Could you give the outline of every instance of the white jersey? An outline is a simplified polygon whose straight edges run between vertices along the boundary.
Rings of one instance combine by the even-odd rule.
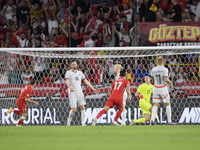
[[[21,77],[23,80],[23,84],[30,84],[30,80],[34,78],[34,75],[31,73],[28,75],[24,73],[22,73]]]
[[[162,93],[166,93],[168,92],[167,83],[164,78],[164,77],[168,77],[168,69],[163,66],[156,66],[158,67],[154,67],[152,70],[151,75],[154,79],[154,92]]]
[[[65,79],[69,79],[69,82],[71,86],[72,89],[73,87],[74,92],[72,93],[77,93],[81,92],[82,93],[81,83],[85,78],[84,73],[83,75],[82,71],[76,70],[78,71],[74,72],[71,70],[70,70],[66,72]],[[70,90],[67,91],[70,93]]]
[[[127,97],[127,93],[126,88],[123,94],[123,101],[124,99],[123,104],[125,105],[124,101],[126,101]],[[115,80],[119,78],[120,78],[120,73],[118,73],[115,78]]]
[[[26,40],[26,37],[23,41],[19,36],[17,36],[17,40],[19,40],[19,42],[22,48],[26,47],[27,38]]]

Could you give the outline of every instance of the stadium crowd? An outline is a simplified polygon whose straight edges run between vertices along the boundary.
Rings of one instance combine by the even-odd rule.
[[[171,21],[175,22],[188,21],[198,21],[200,17],[200,5],[198,0],[141,0],[136,1],[132,0],[0,0],[0,47],[18,47],[22,48],[29,47],[91,47],[95,46],[98,47],[111,46],[109,47],[118,46],[122,47],[129,46],[140,46],[140,22],[152,22]]]
[[[198,0],[140,0],[136,1],[130,0],[0,0],[0,47],[21,48],[44,47],[111,47],[140,46],[140,22],[164,22],[171,21],[176,22],[195,21],[199,21],[200,15],[200,5]],[[18,84],[22,83],[27,84],[31,78],[36,78],[38,83],[65,83],[64,76],[66,70],[70,69],[70,59],[54,59],[38,57],[32,57],[9,54],[9,56],[5,56],[1,53],[0,57],[1,81],[13,84]],[[127,69],[127,73],[126,77],[132,82],[142,82],[145,75],[149,74],[152,68],[156,65],[155,61],[155,57],[149,57],[138,59],[130,58],[120,59],[98,59],[92,60],[92,63],[88,63],[88,59],[78,59],[79,67],[90,81],[96,84],[109,83],[113,82],[114,78],[113,68],[115,63],[120,63]],[[189,65],[193,67],[176,65],[187,63],[195,64],[199,61],[195,55],[190,57],[178,56],[171,56],[167,58],[168,63],[173,65],[168,65],[171,79],[175,82],[192,81],[198,81],[199,77],[198,73],[199,68],[195,65]],[[96,51],[97,55],[104,55],[108,52],[102,51]]]

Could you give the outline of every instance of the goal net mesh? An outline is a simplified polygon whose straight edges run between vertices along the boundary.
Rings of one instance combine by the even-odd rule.
[[[102,110],[108,98],[107,94],[115,78],[114,67],[115,64],[121,64],[127,71],[126,77],[130,82],[131,90],[133,98],[131,102],[126,102],[126,124],[130,123],[131,119],[135,120],[142,117],[142,112],[139,106],[139,99],[135,98],[134,94],[141,83],[144,83],[144,77],[151,73],[152,68],[156,66],[157,56],[163,56],[165,60],[165,65],[169,70],[169,78],[174,84],[174,89],[170,91],[172,110],[172,121],[181,124],[200,124],[200,105],[199,96],[200,98],[199,82],[200,78],[199,73],[199,59],[200,47],[112,47],[106,47],[102,48],[65,48],[35,49],[1,49],[0,56],[0,125],[16,125],[20,117],[12,113],[6,116],[6,111],[11,107],[17,108],[16,101],[23,87],[28,84],[30,79],[35,78],[37,82],[37,86],[33,89],[33,93],[31,99],[39,102],[39,107],[27,102],[28,115],[23,125],[66,125],[70,109],[67,89],[64,77],[67,70],[70,70],[70,63],[72,59],[77,61],[79,69],[83,72],[87,80],[89,80],[94,87],[99,90],[100,94],[95,94],[83,82],[82,87],[85,96],[86,106],[86,124],[90,125],[100,110]],[[117,111],[116,107],[111,109],[98,120],[97,125],[109,125],[115,116]],[[165,124],[167,119],[166,117],[164,104],[161,103],[156,120],[158,124]],[[81,114],[79,108],[73,118],[71,125],[81,125]],[[121,116],[117,122],[121,123]],[[143,124],[148,124],[148,122]]]

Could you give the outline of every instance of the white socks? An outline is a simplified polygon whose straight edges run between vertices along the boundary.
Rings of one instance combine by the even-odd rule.
[[[82,125],[85,124],[85,110],[81,110],[81,113]]]
[[[125,125],[126,119],[126,111],[123,111],[121,115],[122,119],[122,124]]]
[[[154,121],[154,120],[157,110],[158,107],[157,106],[153,106],[152,112],[151,113],[151,117],[150,121]]]
[[[75,113],[71,111],[73,110],[70,110],[69,115],[69,119],[73,119],[72,118],[74,114]]]
[[[168,123],[171,123],[171,105],[167,106],[166,107],[166,113],[167,115]]]

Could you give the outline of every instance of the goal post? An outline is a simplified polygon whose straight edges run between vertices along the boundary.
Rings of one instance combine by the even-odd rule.
[[[121,64],[127,71],[126,77],[130,82],[131,92],[133,97],[131,102],[126,102],[126,123],[129,124],[132,119],[137,120],[142,114],[141,109],[139,106],[139,100],[134,95],[139,85],[144,82],[144,76],[150,74],[153,67],[157,66],[157,60],[158,56],[163,56],[165,60],[165,66],[169,71],[169,78],[174,82],[174,89],[170,90],[170,94],[172,107],[172,121],[181,124],[200,124],[200,103],[199,99],[200,95],[200,54],[200,46],[179,46],[175,47],[102,47],[72,48],[0,48],[0,125],[15,125],[19,117],[12,113],[7,116],[5,114],[9,107],[17,108],[16,101],[23,87],[28,84],[31,78],[35,78],[37,82],[37,86],[33,90],[33,94],[30,99],[35,100],[39,102],[39,106],[27,103],[28,115],[24,124],[27,125],[66,125],[70,109],[67,89],[64,77],[67,70],[70,70],[70,62],[75,59],[78,63],[79,69],[83,72],[85,76],[100,93],[95,95],[91,89],[84,84],[81,85],[85,96],[86,106],[86,124],[90,125],[98,113],[104,106],[108,98],[107,94],[115,78],[114,67],[115,64]],[[98,120],[97,125],[109,125],[114,118],[117,110],[115,107],[111,109]],[[165,106],[161,104],[158,112],[157,119],[158,124],[165,124],[167,119],[165,112]],[[81,125],[81,114],[79,108],[72,121],[72,125]],[[117,121],[121,124],[121,118]]]

